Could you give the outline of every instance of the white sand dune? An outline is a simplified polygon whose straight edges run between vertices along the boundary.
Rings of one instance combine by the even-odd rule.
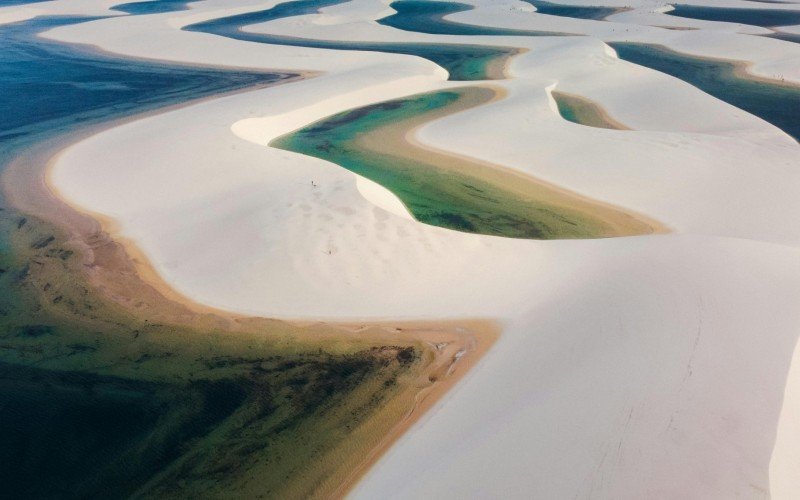
[[[795,249],[751,242],[689,236],[616,240],[577,250],[572,261],[564,244],[547,256],[532,288],[492,353],[434,412],[395,446],[356,491],[355,498],[507,498],[755,498],[767,496],[770,485],[768,470],[784,382],[796,340],[798,255]],[[796,470],[786,470],[782,478],[793,483],[782,491],[797,493]],[[760,298],[771,296],[768,306]]]
[[[415,93],[472,84],[446,81],[447,72],[429,61],[411,56],[265,45],[178,30],[192,22],[267,8],[278,2],[205,0],[182,12],[136,17],[124,16],[55,29],[45,36],[69,43],[88,43],[115,54],[208,65],[317,72],[319,76],[299,82],[215,99],[113,128],[68,148],[53,167],[50,184],[74,206],[115,218],[122,234],[136,242],[164,279],[185,295],[205,304],[245,313],[292,318],[335,319],[492,317],[504,323],[504,334],[486,358],[376,465],[352,494],[358,498],[516,497],[555,498],[791,498],[800,492],[800,361],[793,363],[800,322],[800,146],[784,132],[677,79],[617,59],[604,41],[648,41],[691,54],[748,61],[754,74],[800,82],[800,45],[753,36],[770,30],[678,18],[656,12],[663,2],[609,0],[601,4],[636,7],[605,22],[540,15],[524,1],[469,0],[477,9],[448,17],[463,23],[575,33],[585,37],[438,36],[399,31],[373,22],[391,11],[387,1],[359,0],[326,8],[322,12],[249,27],[249,31],[334,40],[459,43],[530,48],[510,64],[510,79],[491,83],[507,91],[507,98],[428,124],[416,139],[436,148],[500,164],[661,221],[675,231],[669,235],[578,241],[526,241],[460,233],[415,222],[393,194],[329,162],[268,147],[269,140],[336,112]],[[615,131],[582,126],[563,120],[552,108],[546,89],[556,89],[589,97],[633,131]],[[0,23],[34,14],[100,12],[114,2],[60,0],[29,7],[0,9]],[[706,4],[755,7],[761,4],[733,0]],[[696,31],[667,30],[656,26],[697,27]]]

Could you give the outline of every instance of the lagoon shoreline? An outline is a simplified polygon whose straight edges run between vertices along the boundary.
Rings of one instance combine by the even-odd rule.
[[[78,264],[67,268],[75,276],[67,281],[91,283],[89,293],[114,304],[141,320],[196,330],[224,331],[243,338],[259,335],[275,336],[270,331],[289,329],[293,332],[286,340],[313,348],[324,343],[363,345],[404,345],[419,348],[423,365],[415,368],[416,378],[407,381],[382,411],[365,423],[365,439],[374,441],[374,445],[366,453],[360,446],[350,451],[347,459],[337,458],[336,474],[327,477],[315,494],[343,497],[397,439],[421,418],[481,359],[497,338],[500,328],[489,320],[417,320],[348,322],[286,321],[246,316],[201,304],[179,293],[162,278],[133,240],[123,237],[112,218],[75,208],[59,196],[57,190],[48,179],[50,169],[63,151],[89,137],[120,125],[216,99],[223,96],[251,92],[255,88],[246,88],[232,92],[209,96],[90,126],[37,143],[16,154],[4,170],[0,182],[7,202],[26,219],[26,227],[37,226],[37,219],[57,228],[47,246],[62,245],[70,249],[70,261]],[[308,76],[300,76],[276,83],[282,85],[301,80]],[[303,483],[301,475],[294,478],[292,484]]]

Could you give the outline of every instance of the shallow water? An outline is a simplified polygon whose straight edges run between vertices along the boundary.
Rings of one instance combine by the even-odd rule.
[[[397,195],[417,220],[429,224],[459,231],[507,237],[539,239],[597,237],[605,228],[589,214],[554,203],[546,189],[536,189],[532,180],[491,167],[457,159],[448,167],[401,155],[395,152],[374,149],[363,145],[364,138],[380,128],[409,118],[416,119],[454,104],[469,92],[490,92],[486,89],[465,89],[434,92],[381,103],[334,115],[273,141],[272,146],[328,160],[382,185]]]
[[[101,53],[81,50],[37,37],[36,33],[54,27],[90,21],[84,18],[53,17],[0,26],[0,111],[0,166],[21,148],[33,143],[76,128],[123,117],[165,106],[223,92],[277,81],[290,76],[285,74],[215,70],[112,57]]]
[[[711,21],[737,23],[764,27],[779,26],[786,26],[800,24],[800,10],[756,9],[729,8],[682,5],[675,5],[675,9],[666,13],[672,16]]]
[[[189,4],[202,0],[150,0],[148,1],[141,1],[126,3],[114,6],[112,10],[123,12],[134,15],[141,15],[163,13],[179,11],[189,9]]]
[[[156,384],[137,380],[154,374],[146,369],[127,379],[94,373],[98,366],[107,365],[102,371],[144,366],[149,357],[136,358],[140,344],[128,344],[139,336],[140,320],[114,310],[95,298],[77,276],[68,274],[62,269],[76,258],[74,250],[56,236],[55,229],[0,202],[0,338],[4,347],[0,355],[0,480],[4,497],[12,498],[119,498],[129,494],[181,453],[180,446],[202,435],[236,409],[243,399],[225,400],[225,396],[244,393],[230,382],[224,391],[214,392],[215,383],[189,387],[180,379]],[[88,21],[87,18],[42,18],[0,27],[0,169],[18,154],[44,140],[91,125],[214,94],[277,81],[288,75],[210,70],[121,59],[64,46],[35,37],[42,29]],[[122,353],[113,353],[104,358],[100,353],[112,351],[122,346]],[[155,356],[170,355],[156,349]]]
[[[288,17],[314,13],[323,7],[340,4],[344,0],[302,0],[280,4],[267,10],[216,19],[187,26],[185,30],[216,34],[239,40],[269,44],[328,49],[384,52],[419,56],[440,65],[448,71],[450,80],[463,81],[493,79],[487,67],[498,58],[506,57],[516,53],[516,49],[501,47],[490,47],[471,45],[416,43],[393,43],[347,42],[316,40],[266,34],[253,33],[242,31],[243,27]]]
[[[711,95],[763,119],[781,129],[796,140],[800,140],[800,88],[794,86],[768,83],[763,81],[739,77],[734,73],[735,65],[729,62],[695,57],[672,51],[663,47],[648,44],[610,43],[622,59],[663,72],[683,80]]]
[[[471,5],[454,2],[408,0],[397,1],[389,5],[398,12],[394,14],[381,19],[377,23],[407,31],[430,34],[454,35],[519,36],[564,36],[564,33],[533,30],[524,30],[483,26],[460,23],[444,19],[448,15],[473,9]]]
[[[553,3],[541,0],[522,0],[536,7],[538,13],[542,14],[579,19],[594,20],[603,20],[607,17],[620,11],[622,9],[611,7],[581,6],[576,6]]]

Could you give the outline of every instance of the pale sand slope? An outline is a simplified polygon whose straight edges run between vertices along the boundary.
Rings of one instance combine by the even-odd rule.
[[[798,433],[786,422],[796,405],[787,404],[779,431],[784,385],[798,334],[800,289],[800,218],[798,145],[780,131],[677,80],[615,59],[607,47],[594,38],[434,37],[404,33],[368,22],[387,10],[384,4],[360,1],[326,9],[331,17],[311,16],[254,27],[308,36],[484,43],[532,48],[512,64],[507,99],[425,127],[418,138],[428,144],[513,167],[590,196],[647,214],[676,229],[676,235],[609,240],[537,242],[475,236],[425,226],[374,205],[373,201],[405,216],[385,190],[363,197],[353,174],[323,161],[263,147],[271,138],[338,111],[407,94],[451,86],[442,70],[420,58],[256,45],[174,29],[191,21],[268,7],[273,3],[205,0],[188,12],[109,20],[58,29],[47,36],[93,44],[120,53],[189,62],[330,72],[324,77],[207,102],[104,132],[69,149],[56,164],[51,181],[74,205],[115,217],[124,235],[135,239],[165,279],[193,299],[230,310],[285,317],[338,318],[486,316],[500,318],[507,327],[496,347],[473,372],[372,470],[354,496],[428,498],[434,495],[635,498],[658,496],[703,498],[759,495],[775,483],[776,491],[797,492],[800,475],[790,468],[800,449]],[[797,75],[796,53],[783,42],[763,54],[744,34],[679,32],[634,25],[639,37],[710,55],[749,55],[759,69]],[[479,9],[452,17],[538,29],[590,26],[597,38],[612,38],[616,24],[536,16],[528,4],[481,2]],[[553,111],[545,89],[555,83],[559,89],[596,99],[613,117],[640,131],[607,131],[566,123]],[[777,447],[769,469],[776,433],[784,439]]]
[[[570,245],[559,245],[559,258],[547,257],[547,271],[535,276],[540,290],[531,292],[518,317],[506,324],[505,334],[489,356],[441,403],[441,407],[405,436],[355,490],[354,498],[761,498],[770,487],[768,469],[783,384],[796,338],[798,287],[798,251],[752,242],[677,236],[613,241],[592,256],[584,244],[575,261],[565,257]],[[781,478],[796,481],[796,469]],[[796,482],[787,490],[797,494]]]
[[[783,407],[781,413],[770,468],[770,490],[773,498],[787,499],[796,498],[798,489],[798,477],[800,473],[800,455],[797,451],[800,433],[800,344],[795,349],[785,390]]]

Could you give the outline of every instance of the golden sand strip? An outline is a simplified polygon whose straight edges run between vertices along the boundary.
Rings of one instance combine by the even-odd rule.
[[[120,306],[134,316],[149,321],[188,327],[202,337],[204,330],[221,330],[237,336],[287,335],[293,341],[313,347],[353,343],[360,345],[408,345],[420,347],[423,357],[422,364],[413,377],[402,381],[402,389],[377,412],[363,423],[316,467],[314,478],[296,477],[286,481],[286,494],[326,498],[343,496],[388,448],[459,380],[489,348],[497,337],[499,329],[493,322],[480,320],[400,322],[372,322],[362,325],[335,323],[307,323],[248,317],[208,307],[179,294],[163,280],[134,242],[121,236],[113,220],[98,214],[82,213],[63,202],[46,182],[49,168],[67,146],[100,131],[140,117],[134,117],[87,129],[40,145],[12,162],[2,175],[2,188],[10,204],[22,213],[54,225],[62,232],[58,237],[80,256],[74,260],[81,263],[68,271],[91,283],[92,292]],[[258,480],[250,477],[252,494],[258,494]]]
[[[792,89],[800,89],[800,82],[788,80],[768,77],[759,75],[752,71],[754,63],[750,62],[730,59],[704,58],[716,62],[725,62],[733,65],[733,75],[739,78]]]
[[[347,465],[342,468],[342,476],[337,475],[318,489],[319,498],[342,498],[358,483],[361,477],[382,457],[384,453],[449,391],[488,351],[499,336],[500,328],[496,323],[483,320],[462,320],[455,322],[442,322],[432,328],[430,322],[408,322],[398,326],[384,328],[394,339],[398,335],[421,339],[430,347],[430,363],[427,370],[421,374],[398,395],[383,412],[362,428],[364,436],[382,436],[379,443],[364,454],[359,455],[358,444],[359,437],[355,436],[348,444],[353,447],[353,456],[362,456],[361,460],[353,467]]]
[[[486,75],[487,79],[496,80],[501,80],[510,78],[510,66],[513,59],[522,54],[530,50],[526,48],[509,48],[509,52],[505,56],[495,58],[486,65]]]
[[[574,114],[577,122],[583,125],[600,128],[619,130],[632,130],[609,115],[609,113],[599,105],[593,101],[582,96],[558,91],[552,91],[552,96],[559,104],[563,103],[569,107]]]
[[[355,143],[363,149],[410,159],[423,164],[446,171],[450,170],[484,180],[512,194],[568,212],[582,214],[587,218],[597,221],[601,228],[597,237],[624,236],[663,233],[670,231],[665,225],[651,218],[617,206],[588,198],[580,194],[555,185],[514,169],[439,149],[423,143],[416,139],[418,130],[437,119],[503,99],[507,94],[503,88],[487,85],[451,89],[460,92],[461,97],[451,105],[376,128],[359,136]]]

